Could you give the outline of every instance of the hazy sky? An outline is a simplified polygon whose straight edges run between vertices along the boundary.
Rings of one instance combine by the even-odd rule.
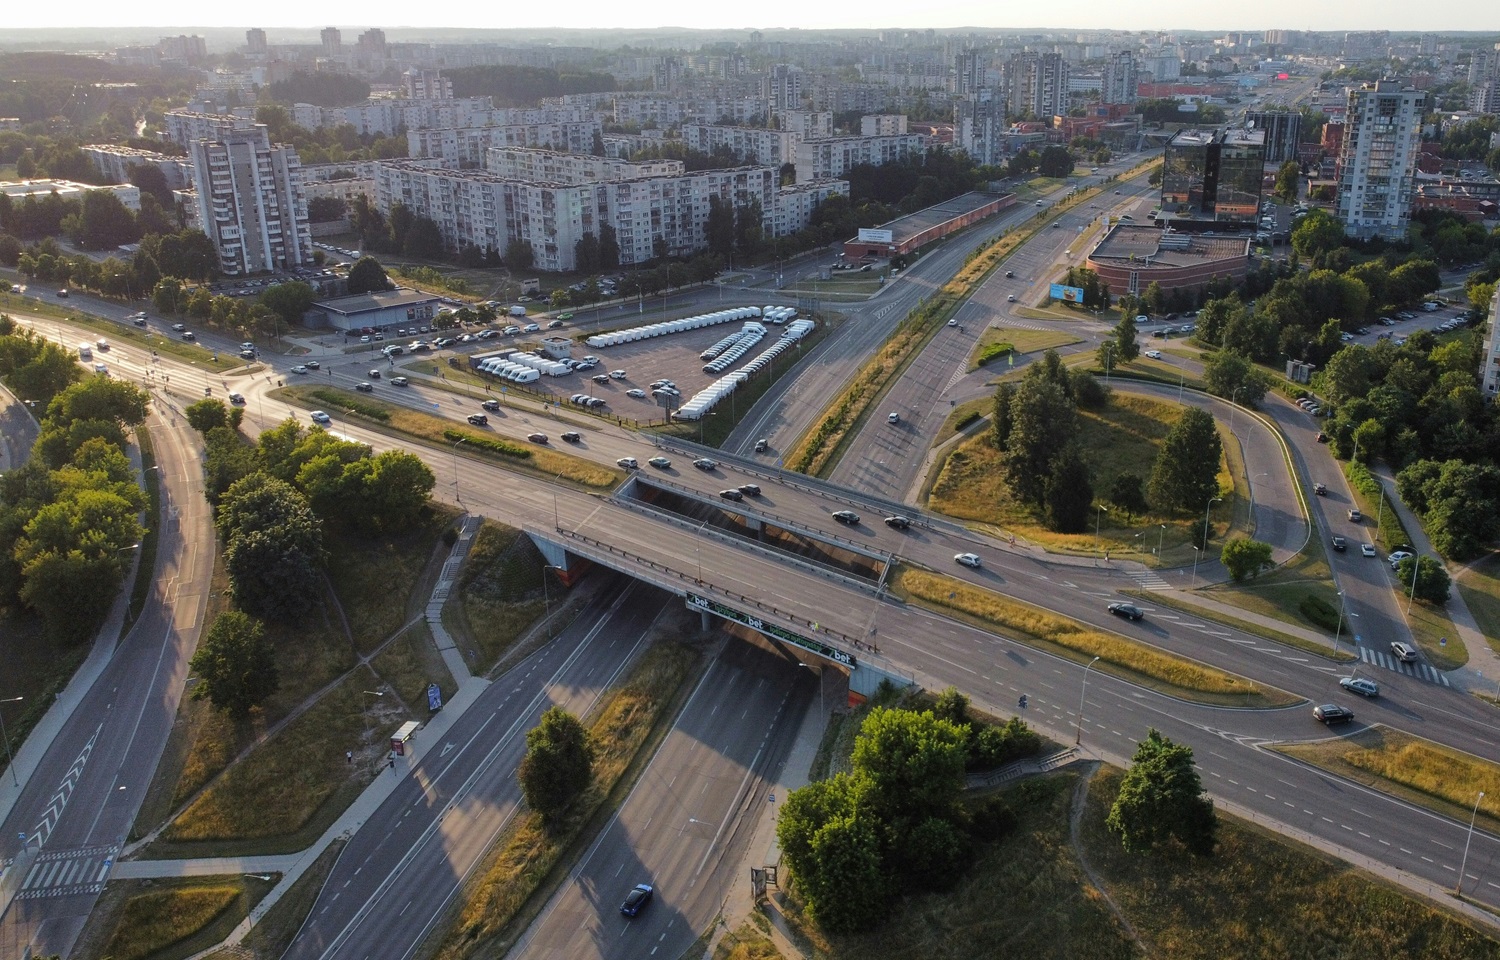
[[[1229,4],[1196,0],[1160,0],[1150,3],[1126,3],[1115,0],[1072,0],[1066,3],[1021,3],[1014,0],[875,0],[811,3],[806,0],[760,0],[754,3],[657,0],[648,3],[595,0],[543,3],[451,3],[420,5],[404,0],[365,0],[357,6],[361,24],[391,27],[630,27],[674,26],[718,29],[787,28],[973,27],[1237,30],[1290,29],[1333,30],[1433,30],[1500,31],[1500,5],[1491,0],[1452,0],[1430,4],[1399,0],[1271,0]],[[275,27],[345,26],[354,7],[307,3],[302,0],[261,0],[255,3],[133,3],[120,0],[77,0],[70,4],[9,3],[5,19],[8,27],[238,27],[261,26],[274,35]]]

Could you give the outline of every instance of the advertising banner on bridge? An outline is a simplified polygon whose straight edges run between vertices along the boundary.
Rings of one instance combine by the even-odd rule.
[[[1059,300],[1069,303],[1082,304],[1084,299],[1084,292],[1082,288],[1053,283],[1050,287],[1050,295],[1053,300]]]
[[[818,654],[852,669],[857,666],[856,658],[852,655],[823,642],[798,634],[774,624],[767,624],[759,618],[714,600],[688,592],[685,598],[689,608],[704,611],[735,623],[741,624],[761,633]]]
[[[865,228],[859,228],[857,236],[858,242],[875,243],[883,243],[888,244],[893,242],[893,231],[887,229]]]

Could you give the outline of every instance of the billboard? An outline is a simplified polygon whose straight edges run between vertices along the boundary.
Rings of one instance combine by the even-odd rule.
[[[860,242],[889,244],[893,242],[893,231],[885,229],[859,228],[856,240]]]
[[[1050,295],[1053,300],[1059,300],[1069,303],[1082,304],[1084,299],[1084,292],[1082,288],[1053,283],[1050,287]]]

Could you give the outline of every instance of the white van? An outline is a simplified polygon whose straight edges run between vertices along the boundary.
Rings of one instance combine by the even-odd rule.
[[[512,305],[509,310],[509,315],[515,317],[523,317],[527,315],[526,307],[519,305]]]

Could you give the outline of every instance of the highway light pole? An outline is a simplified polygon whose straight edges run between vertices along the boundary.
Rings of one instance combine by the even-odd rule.
[[[1340,598],[1340,607],[1335,638],[1334,642],[1333,651],[1336,655],[1339,639],[1341,635],[1342,623],[1346,615],[1347,598],[1343,591],[1339,591],[1338,594]]]
[[[453,443],[453,455],[455,499],[459,506],[463,506],[460,493],[459,486],[458,457],[457,453],[459,444],[466,442],[467,438],[461,438]]]
[[[1418,575],[1420,568],[1420,556],[1415,555],[1411,558],[1413,563],[1413,573],[1411,586],[1406,612],[1409,616],[1414,600],[1415,591],[1417,584]]]
[[[1164,536],[1164,532],[1166,528],[1166,524],[1160,524],[1158,549],[1157,554],[1159,562],[1162,555],[1162,549]]]
[[[1103,512],[1108,512],[1106,507],[1101,504],[1096,504],[1096,541],[1102,553],[1101,526],[1102,516]]]
[[[1215,496],[1209,500],[1205,510],[1204,544],[1203,545],[1205,552],[1210,538],[1210,527],[1209,527],[1211,507],[1214,502],[1221,502],[1223,497]]]
[[[1461,896],[1461,892],[1467,857],[1472,838],[1478,805],[1485,795],[1484,791],[1479,791],[1471,817],[1471,822],[1459,873],[1457,885],[1455,891],[1455,896]]]
[[[9,768],[11,769],[14,785],[19,789],[19,783],[15,768],[7,733],[5,731],[3,716],[3,710],[0,710],[0,740],[4,738]],[[23,695],[5,700],[0,700],[0,705],[24,701]]]
[[[1201,548],[1195,545],[1191,545],[1195,552],[1193,570],[1191,583],[1193,587],[1197,587],[1197,582],[1196,578],[1197,574],[1198,563],[1203,551]]]
[[[1087,679],[1089,671],[1092,667],[1101,657],[1096,655],[1086,666],[1083,674],[1082,687],[1080,698],[1080,704],[1077,725],[1077,731],[1075,739],[1075,745],[1081,745],[1081,729],[1083,720],[1086,692]]]

